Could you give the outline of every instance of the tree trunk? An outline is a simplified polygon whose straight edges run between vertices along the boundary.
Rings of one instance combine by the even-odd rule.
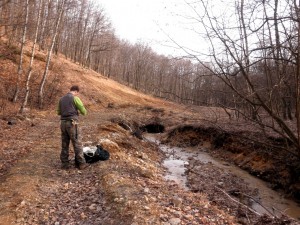
[[[23,66],[22,68],[23,61],[24,45],[25,47],[26,35],[28,22],[29,6],[29,0],[26,0],[25,5],[25,20],[22,37],[21,46],[20,57],[17,74],[17,78],[16,89],[13,98],[13,102],[16,102],[18,98],[21,78],[21,76],[23,72]]]
[[[43,1],[44,0],[40,0],[39,5],[39,9],[37,21],[36,26],[35,36],[33,45],[32,50],[30,62],[28,71],[27,75],[26,84],[26,92],[25,97],[19,112],[22,113],[23,113],[25,108],[27,105],[30,88],[29,87],[32,71],[32,67],[34,59],[35,53],[35,51],[37,40],[39,29],[39,25],[41,16],[41,12]]]
[[[63,14],[65,2],[65,0],[62,0],[61,7],[59,11],[58,16],[55,23],[55,28],[51,42],[51,45],[48,51],[48,55],[47,57],[46,64],[42,80],[40,85],[38,97],[39,104],[39,108],[42,109],[43,107],[43,97],[44,87],[47,77],[50,63],[53,49],[56,39],[60,22]]]
[[[298,40],[297,59],[296,78],[296,118],[297,130],[298,146],[300,146],[300,35],[299,37],[300,31],[300,0],[297,7],[296,0],[295,3],[295,9],[298,21],[297,20],[298,30]],[[299,156],[300,154],[300,149],[299,151]]]

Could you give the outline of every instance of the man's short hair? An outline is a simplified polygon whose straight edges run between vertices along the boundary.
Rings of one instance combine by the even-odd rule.
[[[75,91],[79,92],[79,86],[77,85],[73,85],[70,89],[70,91]]]

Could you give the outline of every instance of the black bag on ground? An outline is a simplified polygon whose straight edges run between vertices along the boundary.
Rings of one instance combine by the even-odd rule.
[[[87,163],[93,163],[99,161],[104,161],[109,159],[110,155],[108,151],[104,149],[99,145],[97,145],[97,148],[95,152],[93,153],[95,154],[88,153],[84,153],[84,157]]]

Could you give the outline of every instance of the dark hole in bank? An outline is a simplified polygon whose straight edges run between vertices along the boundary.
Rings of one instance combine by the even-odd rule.
[[[163,133],[165,131],[165,127],[163,125],[155,123],[151,124],[148,124],[142,127],[141,126],[141,130],[142,130],[149,133]]]

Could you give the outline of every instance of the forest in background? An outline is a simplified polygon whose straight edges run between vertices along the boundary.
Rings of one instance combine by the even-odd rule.
[[[154,52],[149,45],[142,43],[132,44],[117,37],[105,10],[90,0],[3,0],[0,4],[0,35],[2,39],[1,45],[5,45],[19,56],[14,62],[18,70],[12,72],[9,77],[1,78],[1,101],[12,101],[20,104],[20,112],[23,112],[26,106],[43,108],[45,104],[52,96],[49,90],[55,88],[59,82],[59,71],[53,71],[51,67],[51,56],[61,54],[70,60],[135,89],[159,97],[185,104],[222,107],[232,120],[246,119],[252,121],[265,133],[274,132],[280,136],[285,150],[300,158],[300,60],[299,55],[300,5],[295,1],[264,0],[250,1],[241,0],[231,1],[232,11],[217,15],[211,10],[210,1],[202,0],[185,3],[191,11],[189,20],[205,29],[204,35],[211,50],[206,53],[206,61],[202,60],[202,53],[186,50],[186,56],[176,57],[160,55]],[[34,65],[35,61],[43,61],[44,71],[36,71]],[[10,54],[1,52],[0,59],[9,60]],[[48,81],[49,73],[58,73],[54,80]],[[40,58],[38,51],[46,51],[46,57]],[[30,56],[30,60],[25,62],[24,55]],[[31,50],[24,49],[30,44]]]

